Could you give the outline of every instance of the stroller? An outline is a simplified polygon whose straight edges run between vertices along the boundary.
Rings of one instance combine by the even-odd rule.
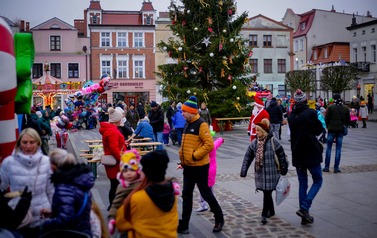
[[[348,127],[357,128],[358,128],[358,122],[357,124],[358,119],[357,115],[357,111],[353,108],[354,109],[350,109],[350,118],[351,120],[348,126]]]
[[[177,129],[175,127],[172,131],[172,134],[171,139],[174,146],[178,141],[177,133]]]

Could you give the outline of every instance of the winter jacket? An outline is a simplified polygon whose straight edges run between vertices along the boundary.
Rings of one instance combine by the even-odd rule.
[[[55,192],[53,197],[52,210],[52,214],[51,218],[46,220],[43,224],[42,232],[46,232],[50,230],[61,229],[67,229],[74,230],[85,233],[92,237],[90,218],[90,214],[92,202],[92,195],[90,190],[94,185],[94,177],[91,169],[88,165],[82,164],[75,165],[68,165],[60,168],[50,177],[55,186]],[[88,193],[86,204],[84,203],[85,193]],[[83,211],[78,215],[79,211],[83,205],[85,205]]]
[[[352,100],[350,104],[350,108],[353,108],[357,110],[359,109],[360,105],[358,101]]]
[[[137,123],[138,123],[140,119],[139,114],[136,110],[132,110],[132,113],[131,110],[128,110],[126,114],[127,121],[129,121],[133,129],[136,129],[137,125]],[[133,116],[132,114],[133,112]]]
[[[319,165],[323,160],[322,156],[323,148],[315,136],[319,136],[323,132],[323,128],[321,123],[318,119],[317,114],[315,110],[309,108],[306,104],[302,103],[298,103],[293,105],[292,110],[288,117],[288,121],[291,134],[292,165],[296,167],[301,166],[312,166]]]
[[[164,127],[163,134],[169,134],[170,132],[170,128],[168,124],[164,124]]]
[[[111,167],[109,166],[105,166],[107,177],[110,179],[116,178],[116,176],[119,171],[119,162],[121,157],[120,154],[122,149],[126,150],[125,144],[125,140],[123,136],[120,131],[119,131],[115,125],[105,122],[101,122],[99,131],[102,136],[103,147],[105,156],[106,155],[112,155],[117,160],[117,164],[116,165]]]
[[[210,162],[208,153],[213,150],[213,139],[210,133],[209,127],[207,123],[197,114],[186,124],[183,130],[182,135],[182,140],[181,147],[179,151],[179,154],[182,165],[187,166],[202,166],[207,164]]]
[[[35,113],[31,113],[31,118],[37,122],[39,127],[40,127],[42,131],[42,134],[41,138],[45,138],[46,135],[49,135],[50,131],[50,127],[42,121],[42,119],[38,117],[39,116]]]
[[[217,167],[216,156],[216,151],[221,145],[224,141],[223,138],[217,138],[214,142],[214,146],[213,150],[209,153],[210,162],[209,167],[208,186],[211,187],[215,184],[216,180]]]
[[[34,191],[30,207],[34,220],[30,227],[36,227],[44,221],[40,220],[39,212],[41,208],[51,209],[51,204],[54,192],[54,187],[49,178],[52,173],[50,161],[48,157],[43,155],[41,150],[39,149],[34,155],[24,155],[21,151],[15,152],[3,160],[0,169],[0,182],[1,180],[0,190],[6,190],[9,186],[11,192],[24,190],[25,186],[28,186],[28,191]],[[37,172],[38,173],[37,182],[36,180]]]
[[[177,110],[173,117],[172,116],[172,121],[174,125],[175,128],[184,128],[185,124],[186,124],[186,120],[184,118],[182,114],[182,112],[181,108],[177,108]]]
[[[31,128],[35,129],[38,133],[41,138],[43,136],[42,129],[39,125],[37,121],[38,120],[33,119],[31,115],[25,115],[24,113],[23,121],[22,125],[21,130],[23,130],[27,128]]]
[[[149,124],[148,120],[142,119],[140,123],[138,125],[135,131],[134,132],[135,135],[139,135],[145,138],[149,138],[153,139],[153,129],[151,125]]]
[[[365,106],[360,106],[359,112],[359,116],[362,118],[367,118],[368,116],[368,108],[364,105]]]
[[[343,105],[331,104],[327,109],[326,115],[325,118],[326,125],[329,133],[343,133],[344,127],[343,129],[343,124],[344,121],[344,125],[348,126],[348,125],[350,121],[350,114],[349,109],[347,106]],[[343,119],[343,122],[342,121],[342,117]]]
[[[4,192],[0,192],[0,209],[1,213],[0,218],[0,228],[6,229],[9,230],[15,230],[19,226],[26,215],[28,211],[30,204],[30,199],[26,196],[22,195],[19,200],[14,210],[10,207],[8,205],[10,198],[7,198],[3,196],[8,192],[6,191],[2,191]],[[0,233],[0,237],[2,237],[1,235]]]
[[[42,122],[46,124],[49,128],[48,135],[50,136],[52,135],[51,126],[50,120],[50,116],[49,116],[50,114],[48,110],[44,110],[42,113],[42,119],[41,117]],[[48,116],[46,116],[46,112],[48,112]]]
[[[267,111],[269,115],[269,119],[271,124],[280,124],[282,120],[283,113],[280,106],[279,106],[275,100],[271,100],[270,104],[266,110]]]
[[[126,141],[127,138],[133,134],[133,131],[131,125],[128,121],[125,121],[123,126],[122,127],[120,126],[117,127],[119,131],[120,131]]]
[[[140,181],[138,179],[137,182],[131,182],[128,187],[125,188],[121,183],[118,186],[116,190],[116,193],[111,206],[110,209],[108,216],[108,220],[114,219],[116,218],[117,210],[123,205],[124,201],[128,195],[129,194],[140,184]]]
[[[128,237],[131,238],[153,237],[176,238],[177,236],[178,215],[177,204],[177,199],[171,181],[164,184],[153,184],[149,186],[144,190],[139,190],[132,195],[130,202],[130,207],[131,221],[126,221],[124,217],[124,205],[117,211],[116,224],[118,231],[123,232],[128,231]]]
[[[175,109],[170,105],[167,110],[166,116],[168,120],[169,124],[172,123],[172,117],[173,117],[175,113]]]
[[[318,118],[318,119],[322,124],[323,128],[326,129],[326,125],[324,117],[322,113],[321,112],[317,112]]]
[[[151,127],[152,125],[153,131],[154,133],[161,132],[163,131],[164,127],[164,113],[160,106],[158,106],[156,111],[152,110],[150,112],[149,119]]]
[[[204,108],[206,109],[200,109],[198,110],[199,114],[205,121],[206,123],[207,121],[208,125],[211,125],[212,123],[212,119],[209,111],[208,108]]]
[[[138,113],[140,118],[141,119],[145,117],[145,113],[144,106],[142,105],[138,105],[137,110]]]

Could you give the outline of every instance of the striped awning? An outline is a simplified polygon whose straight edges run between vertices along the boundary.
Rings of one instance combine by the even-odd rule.
[[[33,80],[33,84],[40,84],[38,83],[45,84],[50,84],[48,83],[53,84],[57,83],[59,84],[64,82],[50,75],[49,71],[46,72],[44,72],[44,74],[41,78],[37,79],[34,82]]]

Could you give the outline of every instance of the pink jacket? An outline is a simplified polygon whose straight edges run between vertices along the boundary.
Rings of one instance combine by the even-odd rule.
[[[170,128],[168,124],[164,124],[164,127],[163,134],[169,134],[170,132]]]
[[[223,138],[219,138],[214,141],[214,146],[213,150],[209,153],[210,162],[209,167],[208,186],[211,187],[215,184],[217,170],[216,153],[217,148],[219,148],[224,141]]]
[[[351,121],[355,121],[356,120],[357,122],[358,118],[358,117],[354,115],[351,115],[350,117]]]

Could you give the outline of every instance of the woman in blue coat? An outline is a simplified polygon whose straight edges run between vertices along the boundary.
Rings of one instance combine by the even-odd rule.
[[[51,181],[55,184],[55,191],[52,203],[52,210],[44,209],[40,209],[40,214],[50,219],[45,220],[42,227],[42,233],[58,229],[66,229],[73,230],[85,233],[92,237],[90,218],[90,214],[92,202],[92,196],[90,190],[94,185],[94,177],[90,167],[84,164],[78,164],[73,155],[62,149],[54,149],[49,155],[52,167],[54,172],[51,177]]]
[[[181,141],[183,129],[186,123],[186,121],[183,116],[182,113],[181,106],[182,108],[182,104],[180,101],[177,105],[177,110],[173,117],[172,116],[172,121],[174,125],[174,126],[177,130],[178,143],[179,147],[181,145]]]
[[[153,135],[154,135],[152,126],[149,124],[149,120],[148,117],[144,117],[143,119],[140,119],[140,121],[137,126],[135,131],[134,132],[135,135],[137,135],[141,136],[145,138],[149,138],[153,139]]]

